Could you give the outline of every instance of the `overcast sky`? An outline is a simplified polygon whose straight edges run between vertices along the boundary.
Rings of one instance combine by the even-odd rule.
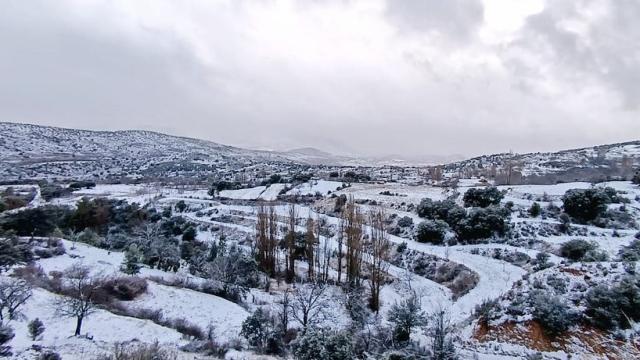
[[[552,150],[640,139],[640,0],[244,0],[134,0],[4,0],[0,12],[0,120],[99,130],[148,129],[252,148],[283,149],[314,146],[332,152],[377,155],[463,154],[467,156],[513,150],[517,152]]]

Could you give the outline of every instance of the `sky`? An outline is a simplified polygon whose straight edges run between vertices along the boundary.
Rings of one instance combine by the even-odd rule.
[[[640,0],[205,0],[3,0],[0,15],[0,121],[100,130],[142,129],[199,138],[242,147],[277,150],[314,147],[338,154],[423,156],[460,154],[468,156],[509,151],[519,152],[548,151],[640,139]]]

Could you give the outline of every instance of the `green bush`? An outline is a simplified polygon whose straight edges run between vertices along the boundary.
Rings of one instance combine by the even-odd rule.
[[[615,190],[608,188],[592,188],[590,189],[572,189],[567,191],[562,197],[564,209],[565,212],[577,220],[584,223],[594,220],[605,213],[607,209],[607,205],[613,201],[612,196],[615,196]]]
[[[492,205],[498,205],[505,195],[495,187],[488,187],[486,188],[472,188],[466,191],[463,197],[465,207],[486,207]]]
[[[530,304],[533,308],[533,318],[539,322],[548,334],[553,335],[557,335],[566,331],[575,322],[576,316],[570,309],[568,305],[562,301],[559,297],[551,295],[539,290],[531,293]]]
[[[612,286],[603,285],[599,285],[589,290],[586,296],[586,309],[585,313],[593,324],[598,327],[605,330],[610,330],[620,328],[628,328],[632,325],[631,322],[640,320],[640,278],[631,276],[627,276],[619,283]]]
[[[508,229],[508,223],[509,211],[503,208],[496,206],[490,206],[486,208],[476,208],[472,210],[466,218],[454,226],[454,230],[458,236],[458,239],[466,242],[474,240],[490,238],[495,235],[504,235]]]
[[[416,232],[416,241],[424,243],[430,243],[438,245],[443,243],[445,238],[446,232],[449,227],[444,221],[438,220],[426,220],[418,224]]]
[[[530,208],[529,211],[530,216],[534,217],[534,218],[539,216],[541,213],[541,209],[540,205],[536,202],[534,202]]]
[[[560,255],[573,261],[603,261],[607,260],[607,254],[601,251],[597,251],[597,244],[580,239],[574,239],[562,244],[560,251]]]

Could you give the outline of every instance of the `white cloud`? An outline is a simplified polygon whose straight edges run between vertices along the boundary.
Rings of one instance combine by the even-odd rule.
[[[87,128],[148,128],[238,145],[271,148],[314,146],[333,151],[370,153],[437,154],[543,150],[631,139],[640,135],[637,122],[638,70],[638,26],[629,18],[638,8],[629,2],[580,2],[578,7],[571,2],[531,0],[504,3],[497,0],[471,1],[298,0],[138,1],[65,0],[33,2],[11,1],[0,16],[0,52],[12,55],[0,58],[0,119]]]

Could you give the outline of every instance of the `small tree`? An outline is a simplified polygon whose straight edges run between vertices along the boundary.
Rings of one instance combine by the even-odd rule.
[[[37,318],[28,323],[28,327],[29,333],[32,340],[35,341],[44,333],[45,329],[44,323],[38,318]]]
[[[56,312],[59,316],[66,317],[76,317],[76,327],[74,333],[75,337],[81,335],[81,329],[84,319],[95,312],[96,309],[94,299],[100,286],[100,281],[95,277],[91,277],[89,268],[78,264],[75,264],[63,272],[63,278],[65,282],[62,292],[64,296],[60,296],[55,300]]]
[[[141,266],[140,267],[141,254],[136,244],[131,244],[125,253],[125,257],[123,262],[121,266],[121,271],[127,274],[131,275],[138,274],[140,270]]]
[[[534,217],[538,217],[541,213],[541,206],[536,202],[534,202],[530,208],[529,211],[530,216],[536,218]]]
[[[416,327],[423,326],[426,324],[427,320],[426,314],[421,309],[420,302],[415,293],[413,296],[399,303],[395,303],[389,311],[388,316],[388,320],[393,326],[393,335],[394,341],[401,343],[405,343],[409,341],[412,330]]]
[[[317,323],[324,319],[326,311],[329,305],[325,294],[326,290],[326,285],[318,281],[296,286],[292,293],[291,306],[291,315],[303,328],[303,334],[305,334],[309,326]]]
[[[181,200],[176,203],[175,208],[177,212],[183,212],[186,210],[187,206],[184,200]]]
[[[273,326],[271,316],[261,308],[258,308],[257,310],[243,321],[240,335],[244,337],[248,342],[250,346],[254,347],[261,352],[266,348],[268,336]]]
[[[449,334],[452,332],[453,328],[450,322],[448,313],[444,309],[439,309],[433,314],[429,318],[430,327],[427,329],[426,334],[432,339],[432,359],[437,360],[453,360],[457,358],[454,346]]]
[[[25,281],[16,279],[3,279],[0,283],[0,322],[6,319],[12,320],[20,316],[19,308],[32,296],[32,292],[31,285]]]

